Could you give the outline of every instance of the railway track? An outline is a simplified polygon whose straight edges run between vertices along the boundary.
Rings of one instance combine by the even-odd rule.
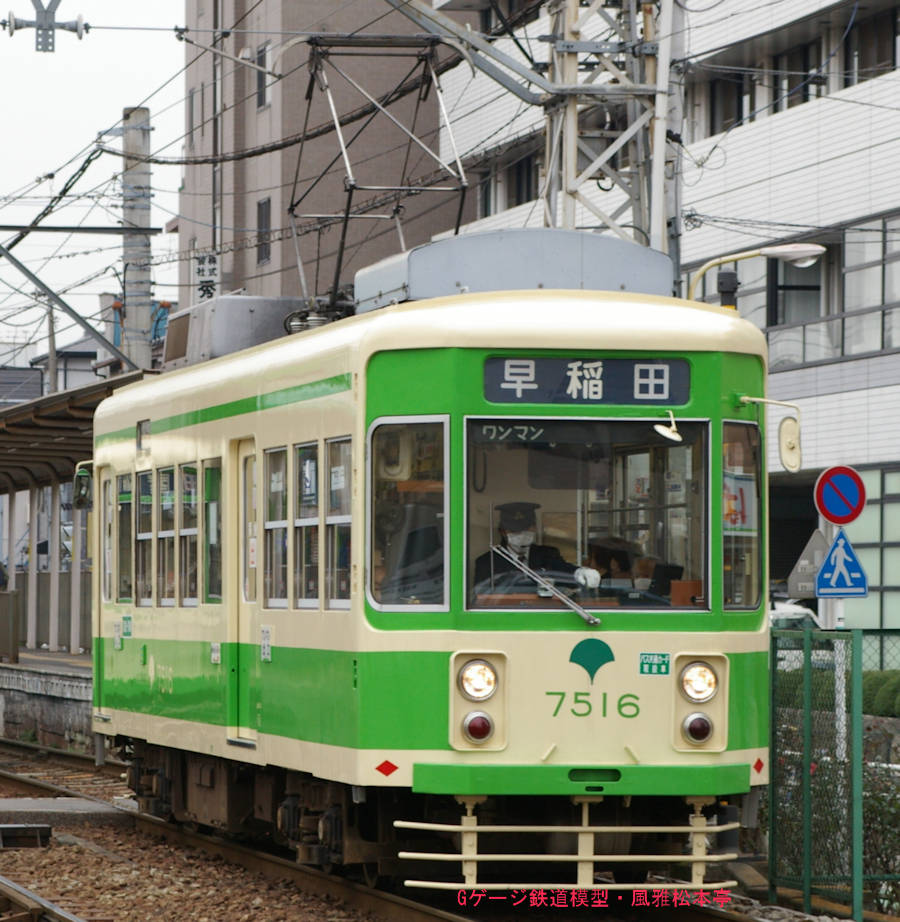
[[[0,920],[4,919],[34,922],[88,922],[76,916],[7,879],[0,877]]]
[[[525,917],[538,922],[543,919],[586,918],[584,910],[522,905],[517,908],[484,902],[450,911],[453,895],[445,895],[442,906],[432,906],[373,889],[362,884],[297,863],[293,859],[257,850],[217,836],[183,829],[158,818],[136,813],[130,803],[130,792],[121,779],[125,767],[122,763],[96,767],[91,757],[51,750],[31,744],[0,741],[0,794],[13,790],[24,795],[75,796],[113,805],[128,812],[135,830],[156,840],[163,840],[176,848],[201,852],[275,880],[289,881],[302,892],[344,904],[363,915],[398,922],[471,922],[476,919],[504,922]],[[732,922],[751,922],[808,918],[801,914],[739,898],[727,907],[700,906],[657,908],[661,922],[695,922],[700,915]],[[619,909],[610,901],[610,908],[603,910],[606,922],[634,918],[641,910]],[[21,917],[28,918],[76,920],[72,915],[53,916],[49,907],[43,916]],[[86,917],[106,922],[111,916]],[[654,890],[652,880],[647,891]]]
[[[135,813],[133,809],[127,809],[136,830],[182,849],[194,849],[270,878],[290,881],[305,893],[342,903],[363,915],[396,922],[470,922],[471,918],[372,889],[362,884],[298,864],[292,860],[247,847],[220,837],[186,830],[158,818]],[[0,745],[0,791],[12,789],[23,794],[53,796],[77,796],[124,808],[121,804],[130,793],[119,777],[124,766],[95,767],[90,757],[50,750],[32,745],[3,741]],[[57,917],[74,921],[79,917],[69,915]]]

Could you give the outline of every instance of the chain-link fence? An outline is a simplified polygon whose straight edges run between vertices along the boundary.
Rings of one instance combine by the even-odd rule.
[[[900,915],[900,655],[900,631],[778,631],[772,631],[772,731],[769,836],[770,885],[802,891],[805,911],[810,911],[813,893],[851,907],[853,918],[861,921],[863,908]]]

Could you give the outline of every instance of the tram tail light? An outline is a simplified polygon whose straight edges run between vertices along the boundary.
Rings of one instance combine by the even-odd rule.
[[[463,722],[463,731],[467,738],[473,742],[478,743],[484,742],[492,736],[494,728],[493,722],[488,714],[480,711],[473,711],[466,715]]]
[[[712,736],[713,730],[713,726],[712,721],[708,715],[698,712],[689,715],[685,718],[682,724],[682,733],[684,737],[689,743],[700,744],[704,743]]]

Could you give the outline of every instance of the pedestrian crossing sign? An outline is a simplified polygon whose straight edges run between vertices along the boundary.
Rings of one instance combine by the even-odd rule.
[[[868,593],[867,578],[858,558],[843,529],[839,529],[837,535],[818,572],[816,580],[816,597],[821,598],[853,598],[866,597]]]

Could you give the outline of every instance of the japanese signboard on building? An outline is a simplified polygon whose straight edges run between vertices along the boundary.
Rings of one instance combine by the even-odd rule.
[[[218,258],[216,254],[199,254],[194,257],[194,288],[196,301],[208,300],[218,294],[219,276],[219,269]]]

